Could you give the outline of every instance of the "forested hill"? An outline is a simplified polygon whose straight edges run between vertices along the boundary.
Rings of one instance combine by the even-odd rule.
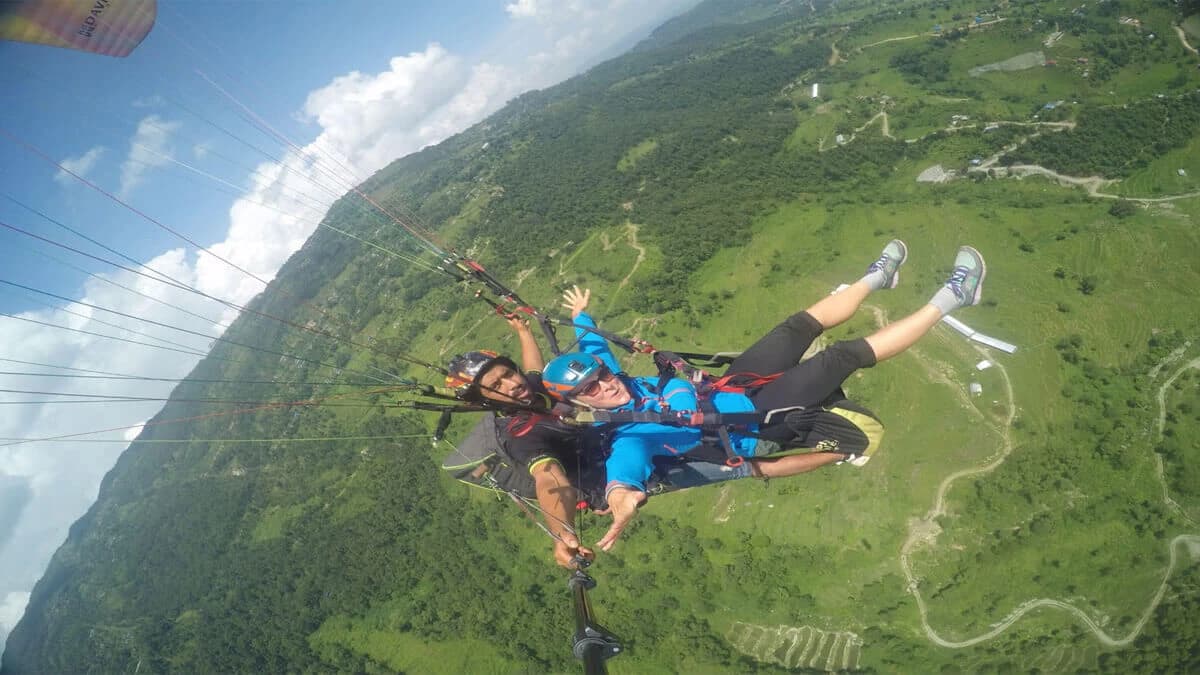
[[[707,1],[661,27],[630,52],[555,87],[522,95],[480,125],[378,171],[362,188],[481,262],[541,308],[555,310],[562,286],[588,285],[602,323],[677,348],[738,348],[804,303],[857,276],[890,236],[904,236],[913,252],[903,281],[833,337],[859,336],[921,304],[944,276],[956,245],[972,242],[989,257],[986,303],[961,315],[971,326],[1020,345],[1015,355],[983,350],[940,328],[913,353],[873,369],[847,385],[889,424],[886,449],[860,472],[844,466],[765,485],[752,480],[652,499],[617,550],[596,562],[593,601],[602,622],[623,637],[627,652],[609,664],[614,672],[711,672],[808,669],[912,672],[1197,670],[1200,494],[1196,326],[1194,253],[1200,216],[1200,71],[1184,37],[1200,43],[1200,21],[1163,2],[1112,0],[1089,7],[1052,3]],[[105,478],[96,504],[73,527],[8,640],[2,672],[570,672],[570,602],[544,536],[510,504],[461,486],[436,469],[449,447],[429,447],[430,417],[392,406],[399,394],[380,390],[400,376],[436,383],[436,376],[396,355],[438,363],[471,347],[515,348],[505,325],[460,286],[407,260],[422,253],[409,233],[347,194],[324,222],[375,244],[374,248],[321,227],[251,306],[327,336],[244,313]],[[327,402],[216,418],[201,399]],[[458,415],[449,437],[458,438],[473,421]],[[593,539],[605,521],[589,518],[584,538]]]

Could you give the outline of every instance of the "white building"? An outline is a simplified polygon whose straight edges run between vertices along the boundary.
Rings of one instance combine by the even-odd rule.
[[[811,90],[811,98],[815,99],[819,97],[819,83],[813,83]]]
[[[951,316],[944,316],[941,321],[967,338],[988,346],[1011,354],[1017,352],[1017,346],[978,332],[973,329],[961,321]]]

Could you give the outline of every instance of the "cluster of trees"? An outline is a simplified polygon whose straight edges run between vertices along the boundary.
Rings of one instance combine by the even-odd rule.
[[[1200,610],[1200,598],[1194,590],[1200,586],[1200,565],[1184,565],[1170,581],[1165,597],[1171,598],[1157,606],[1152,620],[1130,648],[1101,654],[1099,658],[1100,671],[1109,673],[1162,672],[1188,673],[1200,671],[1200,652],[1196,648],[1199,636],[1194,618]]]
[[[948,77],[950,72],[950,63],[946,40],[932,40],[923,47],[904,51],[891,58],[890,65],[901,73],[908,79],[918,84],[926,85],[945,81]]]
[[[1200,128],[1200,91],[1182,95],[1150,99],[1119,107],[1084,108],[1079,114],[1076,128],[1065,132],[1038,136],[1008,155],[1006,162],[1039,164],[1070,175],[1098,175],[1115,178],[1129,176],[1155,158],[1187,144]]]

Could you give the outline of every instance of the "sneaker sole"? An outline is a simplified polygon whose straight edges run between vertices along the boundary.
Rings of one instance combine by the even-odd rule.
[[[979,261],[981,266],[981,271],[977,285],[973,295],[971,305],[978,305],[981,299],[983,283],[987,272],[986,263],[981,253],[977,250],[970,246],[963,246],[959,248],[972,252]]]
[[[906,262],[908,255],[907,245],[902,240],[896,239],[894,240],[900,245],[901,251],[901,256],[896,271],[892,276],[891,284],[887,287],[889,290],[897,287],[899,280],[899,268]]]

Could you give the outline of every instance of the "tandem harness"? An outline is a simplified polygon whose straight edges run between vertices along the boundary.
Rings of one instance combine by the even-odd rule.
[[[773,429],[765,433],[763,427],[784,425],[795,440],[761,457],[777,457],[810,449],[847,454],[871,455],[882,440],[883,426],[873,413],[850,401],[843,399],[804,406],[798,405],[764,411],[722,412],[715,408],[714,393],[749,393],[777,379],[780,374],[732,373],[717,377],[693,367],[690,358],[668,352],[657,352],[653,355],[660,374],[655,390],[662,393],[672,377],[686,379],[696,388],[697,410],[673,410],[663,404],[660,411],[621,411],[587,410],[576,412],[573,420],[578,423],[597,423],[607,427],[639,423],[652,423],[700,429],[701,443],[684,454],[694,461],[721,463],[737,469],[746,459],[735,452],[730,431],[775,444],[784,443]]]
[[[755,425],[762,425],[774,421],[776,417],[804,411],[803,407],[790,407],[782,410],[722,413],[713,408],[710,400],[701,401],[701,410],[622,411],[589,410],[576,412],[571,421],[583,424],[594,423],[613,427],[626,424],[651,423],[683,427],[696,427],[702,431],[701,444],[685,454],[699,461],[722,462],[732,468],[741,466],[746,458],[735,453],[729,433],[731,428],[746,436],[758,436],[746,428]],[[723,452],[723,457],[714,457],[705,450],[719,446]]]
[[[686,454],[699,461],[723,463],[732,468],[740,467],[746,459],[734,451],[729,432],[734,428],[744,435],[753,436],[757,435],[747,430],[752,426],[770,423],[776,415],[793,412],[799,409],[794,407],[777,411],[719,412],[713,403],[712,395],[717,392],[733,392],[740,393],[763,386],[777,378],[778,374],[763,376],[751,373],[736,373],[718,377],[708,374],[696,365],[713,366],[728,365],[738,354],[700,354],[654,351],[653,358],[659,374],[654,390],[662,393],[672,378],[684,379],[695,387],[699,410],[672,410],[663,402],[661,411],[607,411],[601,410],[577,411],[571,419],[577,423],[597,423],[609,428],[625,424],[652,423],[684,427],[698,427],[701,431],[702,443]],[[723,456],[715,457],[708,451],[719,446]]]

